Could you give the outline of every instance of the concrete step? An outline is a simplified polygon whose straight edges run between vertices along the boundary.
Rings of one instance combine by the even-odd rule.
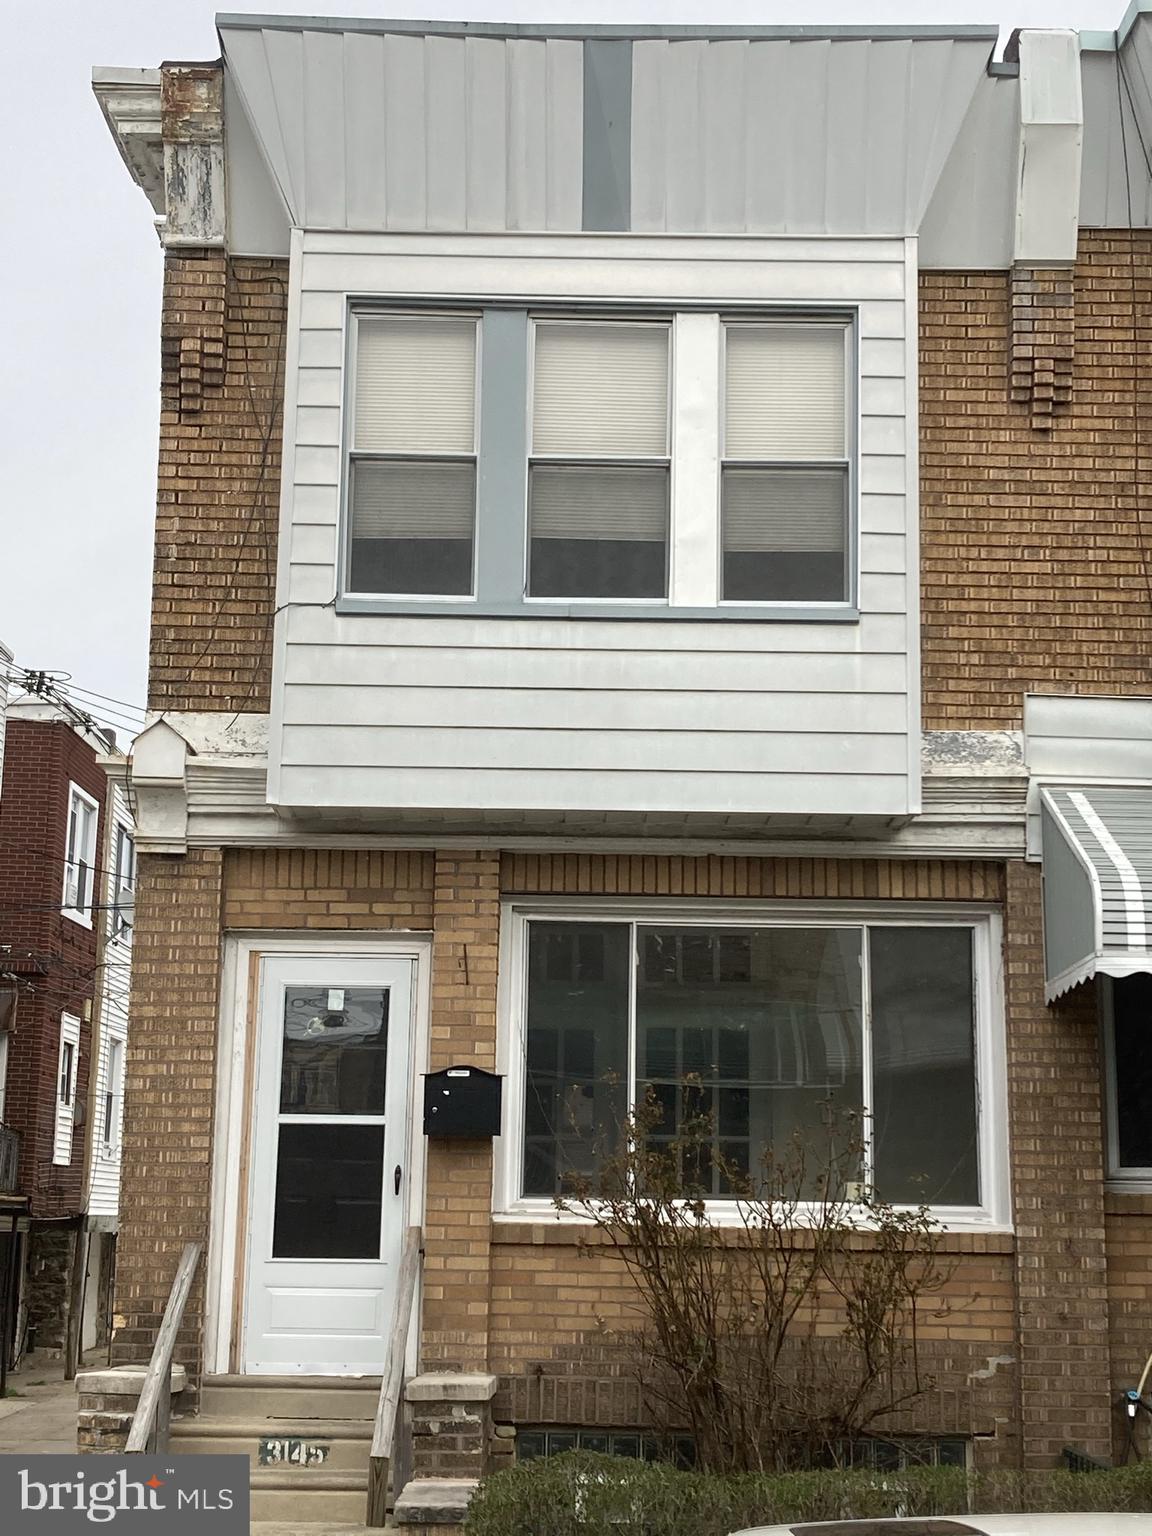
[[[368,1482],[367,1473],[332,1473],[323,1468],[295,1468],[285,1471],[279,1468],[256,1468],[251,1477],[251,1521],[291,1521],[295,1529],[301,1529],[311,1522],[340,1522],[362,1526],[365,1518]]]
[[[283,1419],[242,1420],[201,1417],[172,1420],[171,1441],[173,1450],[183,1454],[247,1454],[254,1470],[260,1466],[259,1451],[261,1440],[299,1441],[310,1447],[319,1446],[326,1452],[323,1462],[305,1463],[289,1461],[273,1464],[292,1474],[316,1465],[333,1472],[348,1471],[362,1472],[367,1468],[370,1453],[372,1424],[365,1420]],[[289,1455],[289,1448],[284,1446],[282,1454]]]
[[[256,1421],[286,1419],[297,1421],[308,1419],[370,1421],[374,1419],[380,1391],[380,1378],[365,1377],[244,1376],[205,1376],[201,1388],[200,1415],[203,1419]]]

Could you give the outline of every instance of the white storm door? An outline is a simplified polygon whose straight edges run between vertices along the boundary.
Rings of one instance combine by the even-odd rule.
[[[404,1230],[410,1044],[413,1030],[414,960],[360,957],[298,958],[265,957],[261,968],[249,1209],[247,1284],[243,1369],[251,1374],[381,1374]]]

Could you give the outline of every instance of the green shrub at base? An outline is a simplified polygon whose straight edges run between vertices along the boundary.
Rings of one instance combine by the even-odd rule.
[[[724,1536],[748,1526],[886,1516],[929,1516],[984,1511],[1152,1511],[1152,1463],[1090,1473],[993,1471],[975,1474],[951,1467],[927,1467],[894,1472],[828,1470],[767,1475],[718,1476],[585,1453],[575,1453],[519,1464],[487,1478],[472,1501],[466,1524],[467,1536]]]

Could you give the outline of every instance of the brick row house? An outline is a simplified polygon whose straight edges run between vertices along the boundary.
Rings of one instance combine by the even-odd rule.
[[[205,1245],[181,1335],[181,1446],[259,1445],[269,1424],[323,1419],[342,1384],[369,1417],[387,1357],[405,1232],[420,1228],[423,1264],[405,1371],[417,1420],[414,1481],[482,1474],[502,1454],[638,1434],[644,1409],[600,1321],[622,1315],[627,1281],[553,1206],[649,1086],[674,1105],[686,1077],[703,1086],[727,1158],[812,1126],[828,1093],[864,1111],[875,1187],[896,1204],[927,1197],[954,1269],[945,1316],[925,1322],[923,1347],[938,1384],[903,1430],[984,1464],[1055,1466],[1066,1449],[1104,1460],[1123,1453],[1116,1403],[1152,1348],[1152,1154],[1147,1046],[1152,805],[1152,587],[1144,478],[1152,405],[1141,354],[1152,324],[1152,105],[1137,84],[1152,22],[1137,5],[1120,36],[1025,30],[994,63],[995,28],[556,28],[220,17],[220,62],[95,72],[95,90],[124,161],[155,209],[164,261],[161,428],[149,708],[131,763],[141,854],[114,1356],[124,1368],[148,1358],[184,1242]],[[330,1461],[254,1472],[259,1510],[354,1515],[362,1508],[368,1441],[328,1427]],[[456,1135],[424,1112],[430,1073],[452,1097]],[[717,1178],[707,1208],[720,1227],[733,1219]],[[113,1398],[91,1390],[82,1439]]]
[[[63,1355],[72,1371],[82,1351],[108,1345],[118,1210],[134,872],[133,826],[124,792],[107,779],[106,764],[125,760],[110,736],[65,701],[8,691],[8,666],[0,668],[0,712],[5,717],[0,790],[0,1352],[4,1373],[34,1348]]]

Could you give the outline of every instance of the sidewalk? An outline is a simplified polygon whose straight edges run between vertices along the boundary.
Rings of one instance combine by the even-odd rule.
[[[0,1399],[0,1453],[75,1453],[77,1405],[74,1381],[63,1381],[63,1362],[35,1353],[23,1363],[19,1371],[8,1374],[8,1395]]]

